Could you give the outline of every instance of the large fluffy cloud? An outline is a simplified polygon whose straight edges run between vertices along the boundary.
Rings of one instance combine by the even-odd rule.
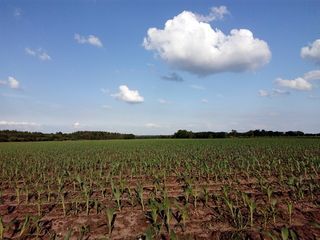
[[[88,44],[92,45],[96,47],[103,47],[103,45],[101,41],[97,36],[91,35],[85,36],[81,36],[81,35],[76,33],[74,36],[74,38],[78,43],[83,44]]]
[[[315,63],[320,64],[320,39],[317,39],[311,44],[302,48],[301,51],[301,57],[307,59],[308,59],[315,62]]]
[[[268,45],[265,41],[255,38],[250,30],[244,29],[235,29],[231,30],[228,36],[218,29],[214,29],[193,12],[185,11],[166,22],[164,29],[150,28],[147,33],[147,37],[144,38],[143,45],[145,49],[155,51],[164,61],[177,68],[200,75],[205,75],[228,71],[229,72],[236,72],[256,69],[266,64],[270,61],[271,55]]]
[[[128,103],[140,103],[144,101],[144,99],[139,93],[137,90],[130,90],[127,85],[122,85],[120,86],[119,87],[119,92],[111,95],[112,96],[120,100],[124,101]]]

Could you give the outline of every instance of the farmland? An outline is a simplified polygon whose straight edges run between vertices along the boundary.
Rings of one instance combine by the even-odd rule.
[[[228,139],[186,140],[169,139],[88,141],[0,143],[0,238],[17,239],[136,239],[140,238],[155,239],[320,239],[320,140],[315,138],[230,138]]]

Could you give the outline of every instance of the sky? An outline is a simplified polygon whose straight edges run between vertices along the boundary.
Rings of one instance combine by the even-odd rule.
[[[297,130],[312,133],[320,133],[320,1],[284,0],[271,1],[157,0],[127,0],[33,1],[0,0],[0,129],[11,129],[48,132],[94,130],[140,134],[171,134],[180,129],[196,131],[230,131],[234,129],[240,132],[257,129],[286,131]]]

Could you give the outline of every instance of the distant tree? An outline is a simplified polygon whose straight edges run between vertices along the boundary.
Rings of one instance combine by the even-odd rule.
[[[193,136],[193,135],[192,131],[183,130],[179,130],[175,133],[174,133],[173,137],[176,138],[192,138]]]

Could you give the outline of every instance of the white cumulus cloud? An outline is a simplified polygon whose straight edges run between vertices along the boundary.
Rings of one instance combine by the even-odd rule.
[[[309,90],[311,90],[313,86],[312,85],[312,84],[303,78],[302,77],[298,77],[298,78],[292,80],[288,80],[280,78],[277,79],[276,82],[279,86],[293,89],[298,90],[304,91]]]
[[[20,84],[18,80],[13,77],[9,76],[8,79],[8,84],[10,88],[14,89],[18,89],[20,86]]]
[[[266,64],[270,61],[271,55],[268,45],[265,41],[255,38],[250,30],[244,29],[235,29],[231,30],[228,36],[218,29],[213,29],[210,24],[203,20],[201,21],[197,15],[189,11],[185,11],[171,19],[165,23],[164,29],[149,28],[146,37],[144,38],[143,45],[145,49],[154,51],[167,63],[176,68],[200,75],[207,75],[222,72],[237,72],[249,70],[254,70]]]
[[[74,38],[78,43],[83,44],[88,44],[92,45],[96,47],[103,47],[103,45],[101,41],[97,36],[91,35],[85,36],[81,36],[81,35],[76,33],[74,36]]]
[[[124,101],[128,103],[141,103],[145,100],[144,99],[139,93],[138,90],[130,90],[127,85],[122,85],[120,86],[119,87],[119,92],[111,95],[112,96],[120,100]]]
[[[320,39],[318,39],[313,42],[314,43],[307,45],[309,46],[302,47],[301,52],[301,57],[305,59],[307,59],[313,61],[318,64],[320,64]]]
[[[20,82],[18,80],[11,76],[9,76],[7,80],[0,80],[0,85],[5,85],[12,89],[19,89],[20,87]]]
[[[39,59],[43,61],[47,61],[52,59],[51,58],[46,51],[41,48],[36,49],[32,49],[27,47],[25,49],[26,54],[30,55],[31,56],[37,57]]]
[[[308,90],[312,90],[314,87],[312,81],[320,80],[320,70],[315,70],[305,73],[302,77],[298,77],[294,79],[288,79],[290,80],[279,78],[277,78],[275,82],[278,86],[294,89],[304,91]]]

